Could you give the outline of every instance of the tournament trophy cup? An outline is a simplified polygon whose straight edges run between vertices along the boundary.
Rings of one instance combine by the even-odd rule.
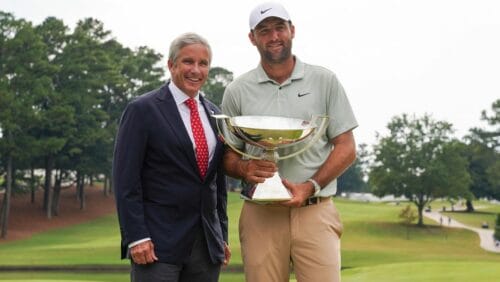
[[[297,156],[308,149],[320,138],[327,126],[328,122],[328,116],[315,116],[309,121],[299,119],[273,116],[240,116],[230,117],[226,115],[213,115],[216,121],[219,132],[227,145],[236,152],[250,159],[267,160],[275,162]],[[287,188],[283,185],[279,174],[275,173],[273,177],[266,179],[264,183],[260,183],[254,186],[249,196],[255,201],[279,201],[288,200],[292,198],[290,193]],[[245,143],[249,144],[261,149],[258,155],[251,154],[243,151],[236,146],[231,140],[240,140]],[[281,150],[287,148],[285,153]]]

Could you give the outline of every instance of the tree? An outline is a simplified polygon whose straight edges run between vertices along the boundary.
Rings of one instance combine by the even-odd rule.
[[[337,180],[337,184],[338,188],[337,195],[346,192],[363,192],[367,191],[366,188],[366,184],[362,177],[362,172],[359,164],[356,160]]]
[[[337,194],[345,192],[368,192],[369,190],[368,184],[365,180],[366,172],[366,166],[368,163],[368,152],[366,148],[366,144],[360,144],[357,152],[357,156],[356,160],[338,179],[338,190]]]
[[[483,143],[489,144],[489,147],[494,149],[492,153],[494,160],[486,171],[486,176],[488,181],[490,185],[490,196],[496,200],[500,200],[500,153],[499,149],[500,145],[500,98],[493,103],[491,107],[493,113],[489,114],[485,109],[482,113],[481,120],[488,122],[486,123],[494,128],[490,130],[479,130],[479,134],[484,141]]]
[[[11,14],[0,12],[0,116],[2,135],[0,142],[0,151],[5,158],[7,167],[6,188],[0,220],[2,224],[1,236],[6,237],[10,202],[10,197],[15,176],[16,166],[20,166],[35,153],[36,140],[30,135],[30,131],[36,126],[38,117],[38,109],[33,106],[38,94],[47,90],[50,86],[50,81],[43,75],[50,66],[43,56],[45,46],[30,23],[23,20],[17,20]]]
[[[83,180],[99,174],[109,175],[114,138],[121,113],[129,101],[138,95],[160,86],[165,72],[158,63],[162,56],[146,46],[133,51],[124,47],[111,36],[100,21],[90,18],[79,21],[73,32],[68,34],[68,29],[61,20],[49,16],[41,25],[33,27],[31,23],[0,11],[0,184],[6,187],[1,204],[0,221],[2,236],[6,235],[10,196],[16,187],[16,177],[20,180],[28,179],[27,169],[31,171],[32,197],[34,201],[35,178],[34,169],[45,168],[44,205],[48,217],[56,215],[62,178],[76,174],[81,207],[85,206]]]
[[[219,106],[221,104],[224,91],[226,87],[233,79],[233,73],[223,68],[219,67],[214,67],[210,69],[207,81],[202,88],[202,90],[206,95],[207,98],[215,104]]]
[[[388,125],[389,135],[384,137],[377,136],[378,142],[374,147],[375,159],[371,169],[369,180],[374,194],[378,196],[382,196],[391,194],[397,196],[404,196],[417,206],[418,216],[418,225],[423,227],[423,208],[438,197],[455,197],[467,195],[470,178],[467,169],[467,160],[461,156],[459,148],[461,143],[451,139],[452,125],[443,121],[434,121],[428,114],[420,118],[413,117],[403,114],[402,116],[394,117]]]
[[[495,228],[494,236],[495,240],[496,240],[500,241],[500,212],[498,215],[497,213]]]
[[[492,103],[492,114],[488,114],[486,111],[482,111],[481,120],[486,121],[489,126],[494,128],[474,128],[470,129],[470,133],[466,138],[468,145],[464,152],[469,162],[469,169],[472,179],[470,189],[473,195],[478,198],[492,198],[500,200],[500,153],[499,149],[500,125],[500,99]],[[473,211],[472,201],[468,200],[467,203],[468,211]]]
[[[135,97],[159,87],[163,83],[161,79],[164,75],[164,69],[158,66],[162,56],[151,49],[146,47],[140,47],[136,50],[132,51],[131,49],[123,47],[120,43],[115,40],[110,40],[105,42],[102,46],[115,67],[119,72],[119,74],[107,79],[103,89],[101,106],[103,110],[107,113],[108,119],[103,126],[107,132],[104,142],[95,149],[100,150],[99,159],[94,165],[99,172],[105,176],[104,183],[104,194],[107,195],[110,191],[112,185],[107,181],[111,179],[111,168],[114,140],[121,115],[128,102]]]
[[[495,194],[500,200],[499,189],[495,189],[494,182],[495,177],[494,174],[499,172],[492,171],[499,158],[499,153],[494,148],[488,147],[488,145],[474,138],[469,138],[466,145],[463,149],[463,155],[468,161],[468,170],[472,180],[469,189],[472,195],[477,198],[495,198]],[[467,199],[467,211],[472,212],[474,209],[472,203],[472,197]]]
[[[72,170],[76,171],[77,177],[77,189],[81,209],[85,208],[84,182],[85,176],[89,176],[95,173],[94,160],[105,158],[96,154],[103,153],[98,147],[109,140],[107,130],[103,127],[109,118],[102,105],[106,91],[107,81],[113,81],[120,73],[103,46],[104,42],[110,40],[110,31],[105,30],[103,24],[96,19],[88,18],[78,22],[74,31],[69,37],[68,43],[64,48],[61,58],[61,81],[59,90],[65,98],[67,103],[74,109],[75,117],[75,127],[73,133],[68,139],[65,149],[68,155]]]
[[[500,200],[500,159],[499,154],[496,150],[495,152],[495,156],[496,156],[495,160],[487,170],[486,173],[491,186],[491,192],[490,196],[496,200]]]
[[[493,148],[499,148],[500,144],[500,99],[499,99],[492,103],[491,108],[492,112],[491,114],[484,110],[482,111],[481,116],[481,120],[486,122],[489,126],[493,127],[491,129],[477,128],[473,128],[470,130],[473,136],[476,136],[483,143]]]
[[[57,215],[58,206],[57,208],[60,185],[55,185],[52,192],[52,172],[57,166],[58,159],[63,158],[62,153],[71,136],[75,133],[76,122],[74,109],[67,101],[65,96],[60,93],[62,72],[64,61],[60,59],[63,55],[64,49],[69,40],[67,33],[68,29],[61,20],[49,16],[43,23],[36,27],[37,34],[42,40],[45,46],[44,59],[50,63],[51,68],[40,74],[47,78],[50,87],[47,87],[45,91],[38,93],[34,106],[38,109],[38,123],[31,133],[37,140],[37,144],[36,148],[38,153],[31,159],[34,163],[38,157],[38,165],[45,168],[44,198],[44,208],[49,218],[52,217],[53,212]],[[60,183],[60,179],[56,179],[56,183]]]
[[[405,225],[406,227],[406,237],[409,241],[409,228],[413,221],[414,222],[416,218],[417,220],[417,215],[416,215],[414,210],[413,209],[412,210],[410,205],[407,205],[406,207],[402,209],[399,215],[399,217]]]

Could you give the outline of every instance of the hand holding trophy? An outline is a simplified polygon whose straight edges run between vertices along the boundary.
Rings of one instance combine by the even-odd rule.
[[[216,119],[219,132],[224,139],[226,144],[236,152],[250,159],[267,160],[275,162],[296,156],[310,148],[321,136],[328,124],[328,116],[315,116],[309,121],[299,119],[273,116],[240,116],[230,117],[226,115],[212,115]],[[279,174],[275,173],[273,177],[266,179],[264,183],[256,184],[250,196],[253,201],[279,201],[288,200],[292,198],[287,188],[283,185]],[[245,143],[263,149],[262,154],[256,156],[238,149],[236,145],[232,143],[233,137]],[[292,147],[296,150],[290,152],[286,155],[278,155],[278,149],[288,148]],[[304,143],[302,147],[295,146]],[[222,127],[218,124],[222,123]]]

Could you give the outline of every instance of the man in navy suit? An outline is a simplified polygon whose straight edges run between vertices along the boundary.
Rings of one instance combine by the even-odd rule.
[[[176,281],[218,281],[221,265],[227,265],[231,254],[228,245],[228,232],[226,180],[222,170],[223,143],[217,138],[215,120],[209,116],[220,112],[217,107],[201,95],[200,89],[207,79],[211,60],[211,48],[205,39],[195,33],[186,33],[175,39],[170,46],[168,63],[171,79],[162,87],[138,97],[128,104],[122,115],[116,141],[113,165],[113,178],[121,235],[122,258],[131,258],[131,281],[137,282]],[[187,106],[186,101],[194,99],[193,104],[197,111]],[[193,130],[204,133],[203,143],[199,143],[199,134]],[[199,164],[204,158],[206,164],[204,168]],[[193,124],[195,118],[202,123]],[[199,151],[205,148],[201,158]]]

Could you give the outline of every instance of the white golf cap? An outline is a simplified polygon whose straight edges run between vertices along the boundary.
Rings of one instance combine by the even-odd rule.
[[[290,21],[290,17],[288,13],[282,5],[278,3],[274,2],[267,2],[259,5],[253,9],[250,15],[249,20],[250,29],[252,30],[262,21],[267,18],[271,17],[275,17],[280,18],[286,21]]]

